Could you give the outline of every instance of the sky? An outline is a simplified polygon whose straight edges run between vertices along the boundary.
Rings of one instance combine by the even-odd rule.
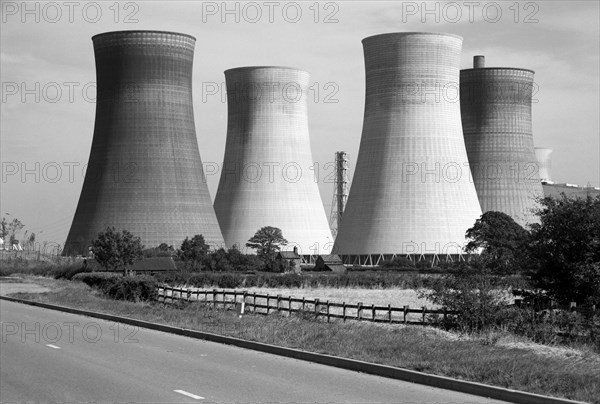
[[[361,39],[381,33],[419,31],[452,33],[463,37],[461,68],[471,68],[473,55],[486,55],[486,67],[514,67],[535,70],[535,90],[532,114],[535,146],[552,148],[552,178],[555,182],[600,186],[600,61],[599,1],[458,1],[454,2],[388,1],[281,2],[277,1],[236,2],[165,1],[29,2],[1,0],[0,75],[2,86],[0,133],[0,159],[2,164],[0,215],[9,219],[18,218],[26,225],[18,236],[35,231],[37,241],[64,244],[76,208],[92,143],[95,113],[95,66],[91,36],[104,32],[122,30],[165,30],[193,35],[196,40],[193,76],[194,110],[197,136],[202,162],[221,164],[225,148],[227,116],[223,71],[235,67],[261,65],[291,66],[310,72],[309,117],[310,140],[324,209],[329,217],[333,191],[331,173],[335,151],[348,151],[351,180],[358,153],[364,109],[364,63]],[[214,201],[219,179],[219,172],[207,176],[209,190]]]

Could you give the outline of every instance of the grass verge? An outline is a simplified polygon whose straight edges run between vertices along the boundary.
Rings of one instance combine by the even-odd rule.
[[[339,321],[328,323],[316,319],[309,314],[288,317],[276,315],[267,316],[244,315],[241,319],[235,311],[215,310],[201,303],[166,307],[158,303],[138,303],[110,300],[81,283],[56,280],[43,283],[47,288],[51,282],[53,291],[44,293],[18,293],[11,296],[124,316],[185,328],[231,336],[261,342],[399,367],[535,393],[595,403],[600,403],[600,356],[592,352],[583,352],[578,355],[567,355],[540,353],[516,344],[509,346],[498,344],[499,336],[463,339],[429,327],[388,325]]]

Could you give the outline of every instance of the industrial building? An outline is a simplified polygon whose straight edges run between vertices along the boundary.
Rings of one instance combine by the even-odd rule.
[[[242,250],[247,241],[263,226],[279,227],[289,243],[287,249],[297,247],[299,255],[313,255],[330,252],[333,240],[324,208],[314,176],[308,126],[307,101],[309,73],[297,69],[284,67],[241,67],[225,71],[227,94],[228,116],[226,145],[223,165],[214,207],[227,247],[238,245]]]
[[[95,52],[97,83],[96,117],[89,162],[76,212],[63,251],[65,255],[86,254],[91,241],[108,226],[127,230],[139,237],[146,247],[155,247],[163,242],[178,247],[186,237],[202,234],[209,245],[220,246],[224,243],[213,208],[204,176],[195,130],[192,97],[192,68],[195,38],[184,34],[156,31],[119,31],[100,34],[92,38]]]
[[[552,178],[551,173],[551,168],[552,164],[551,157],[553,150],[548,148],[536,147],[535,150],[536,156],[540,170],[541,185],[543,190],[543,196],[556,198],[561,197],[562,193],[568,197],[581,198],[585,198],[589,196],[594,197],[600,195],[600,188],[589,185],[585,186],[580,186],[575,184],[565,183],[555,183]]]
[[[460,70],[460,100],[464,138],[474,182],[482,211],[499,211],[507,214],[523,227],[537,220],[533,212],[537,207],[536,198],[543,195],[533,140],[531,111],[534,71],[518,68],[485,68],[484,56],[475,56],[473,69]]]
[[[363,39],[366,75],[366,99],[362,134],[356,167],[346,206],[332,253],[341,255],[345,263],[373,264],[396,255],[445,257],[461,254],[465,241],[465,233],[482,214],[470,172],[462,131],[458,83],[462,38],[451,34],[411,32],[376,35]]]

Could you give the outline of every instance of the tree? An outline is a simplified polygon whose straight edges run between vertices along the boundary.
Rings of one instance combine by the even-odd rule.
[[[187,237],[183,242],[178,252],[180,259],[193,269],[200,269],[203,261],[207,255],[210,248],[205,242],[203,235],[195,235],[191,240]]]
[[[256,249],[258,255],[265,263],[269,269],[273,270],[275,260],[277,253],[280,249],[280,245],[287,245],[288,241],[283,237],[281,229],[269,226],[265,226],[258,230],[253,237],[248,240],[246,246],[250,248]]]
[[[161,243],[159,246],[152,248],[145,249],[143,252],[145,258],[158,257],[170,257],[176,255],[175,250],[172,245],[168,245],[167,243]]]
[[[127,266],[131,265],[137,260],[141,259],[143,247],[140,238],[125,230],[121,232],[116,231],[114,227],[109,226],[104,232],[100,232],[97,237],[92,243],[92,251],[97,262],[108,271],[115,271],[122,267],[124,277],[127,273]]]
[[[541,223],[532,225],[532,240],[529,247],[530,255],[537,265],[534,281],[537,286],[545,290],[550,296],[563,303],[573,301],[586,304],[600,304],[600,196],[581,198],[570,198],[564,195],[558,198],[547,197],[540,200],[541,207],[537,212]]]
[[[473,227],[467,230],[466,234],[466,238],[470,240],[465,249],[467,253],[481,251],[480,259],[482,264],[487,268],[497,273],[504,273],[514,271],[524,255],[525,249],[530,237],[530,233],[513,220],[510,216],[502,212],[494,211],[489,211],[484,213],[476,222]]]
[[[3,217],[1,222],[0,223],[0,237],[4,240],[6,240],[6,236],[8,235],[8,223],[5,217]]]
[[[5,229],[6,233],[9,237],[10,242],[11,246],[15,241],[16,240],[16,236],[20,230],[24,227],[24,225],[20,220],[15,218],[11,222],[7,224]],[[4,228],[4,224],[3,222],[3,226]]]

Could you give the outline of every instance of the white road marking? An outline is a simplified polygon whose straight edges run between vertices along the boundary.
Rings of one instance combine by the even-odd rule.
[[[198,396],[188,392],[181,390],[173,390],[174,392],[190,397],[194,399],[201,400],[199,399],[204,399],[204,397]]]
[[[60,347],[50,344],[46,344],[46,346],[47,346],[54,349],[61,349]]]

